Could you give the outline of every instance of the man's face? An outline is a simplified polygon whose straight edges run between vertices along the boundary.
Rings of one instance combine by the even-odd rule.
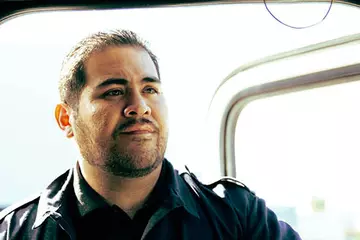
[[[99,52],[93,53],[85,63],[86,83],[80,95],[78,109],[70,118],[73,132],[83,158],[89,163],[115,175],[127,177],[140,177],[148,174],[162,163],[167,141],[167,109],[155,65],[146,51],[140,48],[129,46],[114,47],[107,48]]]

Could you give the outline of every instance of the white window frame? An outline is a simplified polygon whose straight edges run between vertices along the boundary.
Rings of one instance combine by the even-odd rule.
[[[235,140],[235,129],[240,114],[246,105],[252,101],[263,98],[298,91],[355,81],[360,80],[360,34],[347,36],[283,53],[271,56],[238,68],[227,77],[220,85],[216,91],[209,109],[208,124],[210,129],[217,130],[210,133],[211,137],[208,139],[213,139],[212,146],[218,145],[218,148],[213,148],[214,154],[220,161],[220,175],[234,177],[236,177]],[[323,61],[323,59],[328,60],[332,58],[337,61]],[[296,67],[288,68],[289,64]],[[316,64],[311,65],[311,62],[316,62]],[[214,127],[220,125],[220,129]]]

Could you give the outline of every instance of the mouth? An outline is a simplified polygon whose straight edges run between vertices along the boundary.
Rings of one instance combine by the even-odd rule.
[[[123,132],[120,134],[131,135],[141,135],[148,134],[152,134],[153,132],[142,130],[134,130],[136,131]]]
[[[122,131],[121,134],[132,135],[141,135],[148,134],[152,134],[156,131],[149,125],[140,125],[136,124],[129,127]]]

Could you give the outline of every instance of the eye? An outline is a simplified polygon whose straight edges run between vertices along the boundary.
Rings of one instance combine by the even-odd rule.
[[[155,94],[159,93],[158,90],[152,87],[146,87],[144,90],[145,93],[151,94]]]
[[[119,96],[124,95],[124,90],[120,89],[115,89],[108,91],[103,95],[106,96]]]

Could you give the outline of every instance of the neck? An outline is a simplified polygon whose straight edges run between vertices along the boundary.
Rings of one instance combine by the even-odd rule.
[[[143,206],[157,182],[161,172],[162,164],[159,165],[156,169],[146,176],[135,178],[129,178],[117,176],[104,171],[95,166],[90,165],[88,162],[83,160],[84,161],[79,161],[80,168],[83,176],[89,185],[110,204],[115,204],[127,213],[132,218],[139,209]]]

